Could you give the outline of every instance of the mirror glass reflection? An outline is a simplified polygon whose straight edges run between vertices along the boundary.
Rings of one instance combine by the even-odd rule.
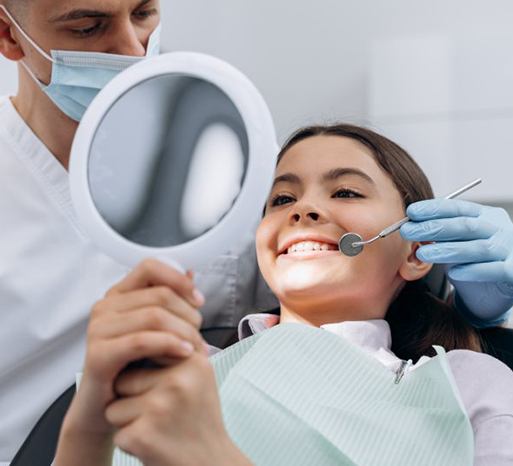
[[[157,247],[177,246],[195,239],[215,226],[229,211],[235,202],[243,184],[248,165],[249,149],[248,137],[243,119],[234,104],[224,92],[211,83],[191,76],[171,74],[150,79],[129,90],[107,112],[95,134],[89,158],[88,177],[92,198],[99,213],[111,228],[128,240],[144,246]]]

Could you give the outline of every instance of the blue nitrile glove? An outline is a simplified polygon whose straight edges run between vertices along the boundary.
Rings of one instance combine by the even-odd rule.
[[[402,226],[401,231],[403,238],[410,241],[435,242],[434,244],[422,245],[417,252],[417,257],[424,262],[448,264],[448,276],[456,291],[455,304],[471,324],[477,327],[486,327],[498,325],[508,319],[513,303],[513,223],[505,210],[460,200],[435,199],[418,202],[410,205],[406,211],[411,221]]]

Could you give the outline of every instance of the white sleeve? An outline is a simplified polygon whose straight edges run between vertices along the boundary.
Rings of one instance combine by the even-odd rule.
[[[455,350],[448,353],[449,362],[464,405],[473,427],[475,442],[475,459],[474,466],[500,466],[513,465],[513,371],[500,361],[486,354],[478,353],[466,350]]]
[[[499,415],[488,419],[475,426],[475,466],[509,466],[513,465],[513,447],[512,443],[513,435],[513,415]]]

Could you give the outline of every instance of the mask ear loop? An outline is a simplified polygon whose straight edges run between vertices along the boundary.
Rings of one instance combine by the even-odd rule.
[[[16,27],[21,34],[42,56],[54,64],[55,62],[54,58],[46,52],[28,35],[14,18],[4,5],[0,5],[0,9],[2,9],[9,19]],[[26,64],[25,66],[26,70],[27,68]],[[22,63],[23,65],[23,60]]]
[[[20,64],[22,65],[25,70],[37,85],[42,89],[44,89],[46,85],[39,80],[28,66],[23,60],[20,60]]]

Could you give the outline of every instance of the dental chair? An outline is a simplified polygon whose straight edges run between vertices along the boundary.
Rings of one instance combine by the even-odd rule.
[[[75,384],[66,390],[48,409],[38,421],[12,461],[10,466],[50,466],[54,457],[61,425],[76,389]],[[513,329],[497,327],[483,330],[480,333],[483,341],[484,351],[503,362],[513,370]],[[221,348],[226,348],[237,341],[237,327],[222,327],[205,329],[201,331],[203,337],[209,344]],[[450,289],[442,267],[435,266],[427,279],[427,284],[433,294],[444,299],[448,296]],[[270,312],[278,313],[278,309]]]

